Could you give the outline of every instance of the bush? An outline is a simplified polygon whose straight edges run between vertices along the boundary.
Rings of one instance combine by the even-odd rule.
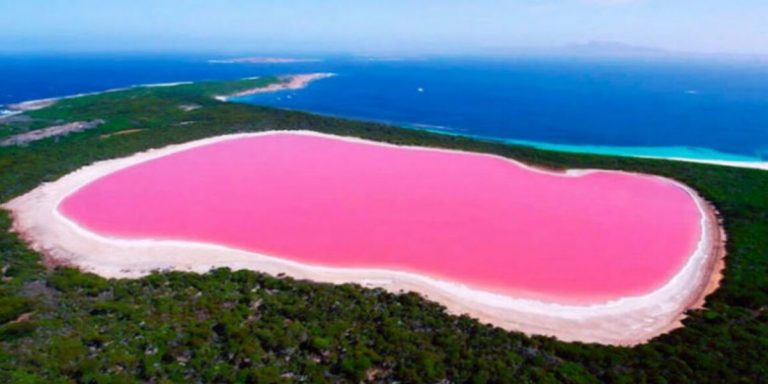
[[[8,297],[0,297],[0,324],[2,324],[16,319],[24,313],[32,311],[33,307],[33,304],[31,300],[24,297],[16,296],[12,296]]]
[[[89,273],[85,273],[73,268],[65,267],[58,267],[48,279],[49,286],[65,293],[82,293],[88,295],[96,295],[108,288],[108,281],[96,275]]]

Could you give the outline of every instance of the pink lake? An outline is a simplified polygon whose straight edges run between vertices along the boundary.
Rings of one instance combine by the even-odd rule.
[[[276,133],[215,142],[131,166],[91,182],[63,200],[58,210],[85,228],[102,235],[130,239],[171,239],[219,244],[314,265],[399,270],[464,284],[470,287],[525,298],[584,304],[643,294],[662,286],[680,270],[694,250],[701,235],[700,211],[692,196],[679,186],[661,178],[614,172],[596,172],[576,177],[531,169],[494,156],[414,148],[404,148],[302,133]]]

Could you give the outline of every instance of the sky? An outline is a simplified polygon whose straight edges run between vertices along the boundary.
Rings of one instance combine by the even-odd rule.
[[[590,42],[616,42],[682,52],[768,54],[768,0],[445,0],[216,0],[0,0],[0,51],[164,51],[271,52],[328,52],[374,54],[445,53],[502,53],[521,48],[550,48]]]

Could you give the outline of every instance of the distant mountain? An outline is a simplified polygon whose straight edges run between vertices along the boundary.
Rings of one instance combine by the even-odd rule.
[[[592,41],[584,43],[570,44],[563,47],[564,52],[577,54],[600,55],[666,55],[671,53],[659,48],[652,47],[633,45],[619,42],[603,41]]]
[[[679,58],[681,57],[699,59],[704,59],[712,61],[735,61],[756,63],[759,64],[768,62],[768,55],[758,54],[732,53],[714,53],[683,51],[672,51],[654,47],[642,46],[610,41],[592,41],[585,43],[569,44],[557,49],[549,51],[555,53],[575,56],[614,57],[634,57],[657,58]]]

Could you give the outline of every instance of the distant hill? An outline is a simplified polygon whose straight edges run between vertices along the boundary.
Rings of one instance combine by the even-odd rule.
[[[564,51],[570,53],[594,54],[605,55],[663,55],[670,54],[670,52],[655,47],[641,46],[618,42],[606,41],[592,41],[584,43],[569,44],[563,47]]]

